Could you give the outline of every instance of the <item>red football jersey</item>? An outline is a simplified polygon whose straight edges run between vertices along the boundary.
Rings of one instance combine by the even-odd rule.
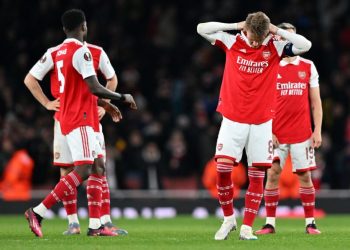
[[[289,63],[283,60],[281,61],[277,78],[276,87],[277,91],[276,102],[276,112],[275,117],[273,120],[273,132],[276,136],[281,144],[291,144],[303,142],[309,138],[312,134],[309,95],[309,88],[318,87],[319,85],[317,71],[312,61],[303,58],[298,56],[293,62]]]
[[[50,71],[51,93],[54,98],[58,98],[60,95],[60,88],[62,88],[62,85],[58,78],[58,74],[57,67],[54,67],[53,59],[58,50],[60,49],[63,44],[58,45],[57,47],[49,48],[42,58],[38,61],[30,71],[31,74],[39,80],[42,80],[45,75]],[[91,53],[93,61],[93,66],[96,72],[96,73],[100,73],[107,79],[112,78],[115,73],[114,69],[111,65],[108,57],[102,48],[98,46],[90,44],[86,44]],[[92,113],[97,116],[94,119],[94,125],[93,127],[95,131],[99,131],[99,121],[97,113]],[[60,112],[55,112],[55,119],[60,120]],[[94,97],[97,105],[97,98],[95,95]]]
[[[217,111],[221,113],[224,117],[236,122],[251,124],[261,124],[273,118],[274,112],[274,106],[275,90],[274,85],[276,81],[279,63],[286,41],[274,41],[272,34],[267,37],[259,48],[255,49],[250,46],[244,34],[231,35],[225,32],[219,32],[214,43],[226,52],[226,60]]]
[[[57,52],[52,55],[53,57],[54,67],[57,73],[60,84],[60,110],[59,119],[62,132],[64,135],[81,126],[87,126],[94,127],[94,120],[97,115],[96,100],[89,90],[88,86],[83,79],[96,74],[93,65],[92,55],[91,54],[87,47],[77,40],[73,39],[66,39]]]

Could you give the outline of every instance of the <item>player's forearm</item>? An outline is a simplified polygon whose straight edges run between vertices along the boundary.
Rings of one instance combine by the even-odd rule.
[[[39,83],[32,75],[28,74],[27,75],[24,80],[24,83],[28,89],[29,89],[32,94],[39,103],[46,108],[46,106],[49,101],[49,100],[42,90],[42,89]]]
[[[118,79],[116,75],[114,75],[111,79],[107,80],[106,87],[108,89],[114,92],[115,92],[116,89],[118,84]],[[106,99],[104,100],[110,102],[110,99]]]
[[[295,55],[299,54],[304,53],[310,50],[312,43],[307,39],[304,36],[290,32],[287,31],[282,29],[277,29],[277,30],[276,34],[279,35],[285,39],[289,41],[293,44],[293,52]]]
[[[315,103],[311,104],[311,108],[312,112],[314,127],[314,131],[321,133],[322,125],[323,112],[322,109],[321,101],[315,101]]]
[[[101,98],[112,99],[112,100],[123,101],[125,100],[125,98],[122,94],[114,92],[111,91],[102,86],[98,81],[95,74],[91,76],[84,79],[86,83],[87,83],[92,94],[93,94]]]
[[[205,34],[209,34],[214,33],[220,31],[234,30],[238,30],[238,24],[236,23],[230,23],[212,22],[208,22],[204,23],[199,23],[197,26],[197,30],[198,34],[202,35]]]

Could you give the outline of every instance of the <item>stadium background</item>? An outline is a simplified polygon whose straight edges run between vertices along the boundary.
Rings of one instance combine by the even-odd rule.
[[[350,85],[350,8],[347,0],[287,1],[244,1],[222,0],[190,1],[160,1],[125,0],[107,1],[89,0],[59,1],[37,1],[1,0],[0,5],[1,48],[0,67],[0,172],[3,191],[6,168],[17,149],[26,148],[34,163],[31,180],[34,198],[40,198],[58,181],[59,173],[52,165],[52,151],[53,125],[52,114],[40,106],[23,84],[23,79],[27,72],[49,47],[57,45],[64,39],[60,21],[61,14],[68,8],[80,8],[85,11],[88,23],[88,41],[103,47],[110,58],[119,79],[118,91],[135,95],[139,107],[138,111],[129,111],[122,106],[124,120],[114,125],[107,116],[103,120],[108,156],[107,162],[112,196],[126,206],[137,206],[139,197],[162,199],[163,204],[176,205],[178,198],[197,198],[183,202],[204,205],[210,200],[212,212],[217,203],[203,189],[202,176],[204,167],[213,155],[220,119],[215,111],[224,63],[224,53],[213,47],[196,34],[196,26],[199,22],[210,21],[234,22],[244,20],[248,13],[259,10],[264,11],[274,24],[287,21],[295,24],[298,31],[312,41],[314,47],[304,56],[314,61],[320,75],[320,86],[324,113],[323,126],[323,147],[317,151],[318,171],[313,175],[322,195],[330,201],[317,203],[328,209],[333,201],[332,196],[349,203],[350,173],[350,120],[349,113]],[[1,201],[1,213],[9,212],[18,207],[16,202]],[[49,94],[49,79],[45,78],[42,84],[45,92]],[[337,212],[349,211],[344,207]]]

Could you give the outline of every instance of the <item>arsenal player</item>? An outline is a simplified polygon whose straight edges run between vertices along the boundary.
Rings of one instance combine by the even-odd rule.
[[[275,87],[280,59],[284,56],[294,56],[308,51],[311,47],[311,42],[302,36],[281,29],[270,23],[270,19],[262,12],[256,12],[248,15],[245,21],[237,23],[224,23],[214,22],[202,23],[197,26],[197,32],[211,43],[221,48],[226,54],[226,60],[217,111],[221,113],[223,118],[217,141],[215,158],[217,162],[217,182],[219,199],[224,215],[224,222],[214,236],[216,240],[225,240],[231,231],[236,229],[236,222],[233,210],[233,184],[231,178],[232,169],[241,159],[243,148],[247,149],[248,167],[249,186],[245,198],[245,209],[243,223],[240,232],[240,240],[254,240],[258,238],[253,234],[252,228],[263,194],[263,182],[266,168],[271,167],[273,154],[272,131],[272,120],[274,112]],[[225,32],[229,30],[240,30],[241,32],[235,35]],[[279,35],[287,40],[275,40],[273,35]]]
[[[62,178],[51,193],[36,207],[28,209],[25,214],[32,232],[38,237],[42,237],[41,224],[42,218],[47,210],[66,196],[73,192],[76,187],[83,181],[89,177],[87,185],[87,189],[89,212],[90,217],[88,235],[93,236],[103,235],[110,236],[114,236],[118,234],[104,228],[101,224],[100,217],[100,208],[102,197],[102,177],[104,173],[103,164],[101,147],[97,140],[95,132],[98,132],[97,111],[97,100],[94,95],[105,98],[122,101],[129,104],[131,108],[136,109],[136,105],[131,95],[115,93],[103,87],[97,80],[91,53],[87,47],[83,42],[87,33],[87,29],[85,15],[82,11],[73,9],[65,12],[62,17],[63,28],[66,34],[67,38],[64,42],[51,51],[49,59],[52,60],[52,70],[55,74],[60,84],[59,91],[60,105],[58,119],[60,123],[60,128],[62,133],[65,137],[65,142],[69,150],[70,158],[74,165],[74,170]],[[57,111],[57,104],[35,96],[43,106]],[[100,99],[99,98],[98,102],[107,109],[112,107],[112,111],[119,111],[112,105]],[[114,112],[113,119],[117,121],[121,117],[119,112]],[[45,56],[42,60],[48,60]],[[95,159],[96,164],[92,165]]]
[[[293,171],[298,177],[300,185],[299,192],[302,205],[304,208],[306,231],[307,234],[320,234],[321,232],[317,229],[314,218],[315,198],[315,191],[311,177],[310,171],[316,169],[314,149],[320,147],[322,140],[321,134],[322,118],[322,109],[319,86],[319,76],[313,62],[298,56],[285,57],[280,63],[276,84],[277,95],[276,110],[276,116],[273,120],[273,132],[274,136],[273,140],[275,148],[274,153],[274,161],[272,167],[267,172],[267,180],[264,193],[266,210],[267,215],[266,222],[262,229],[256,231],[256,234],[268,234],[275,233],[275,224],[276,210],[279,198],[279,179],[288,154],[291,154],[293,167]],[[277,26],[291,33],[296,33],[296,28],[291,24],[287,23],[283,23]],[[312,131],[310,107],[313,119],[314,128]]]

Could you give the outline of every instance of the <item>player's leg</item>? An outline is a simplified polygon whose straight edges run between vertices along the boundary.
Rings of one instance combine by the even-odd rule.
[[[255,218],[258,213],[259,208],[263,195],[263,191],[264,189],[263,184],[266,168],[271,168],[273,154],[272,135],[272,122],[271,120],[267,122],[259,125],[250,125],[250,129],[248,139],[246,145],[246,149],[248,161],[248,171],[249,185],[245,197],[245,206],[243,222],[240,232],[240,240],[255,240],[258,238],[253,233],[252,228]]]
[[[285,160],[289,153],[289,145],[284,144],[278,146],[280,147],[274,150],[274,160],[271,168],[267,170],[267,178],[264,192],[264,196],[266,212],[266,222],[262,229],[256,231],[255,234],[258,235],[275,233],[276,222],[276,212],[278,204],[279,198],[279,183],[280,175],[282,171],[282,166],[284,166]]]
[[[223,118],[217,141],[216,152],[215,158],[217,163],[217,185],[219,201],[224,215],[224,220],[221,226],[214,236],[215,240],[223,240],[227,238],[230,232],[236,229],[236,221],[233,208],[233,184],[231,176],[232,169],[235,163],[240,161],[247,134],[248,134],[248,127],[242,124],[236,123],[225,118]]]
[[[62,133],[59,121],[55,120],[54,127],[54,141],[53,139],[54,163],[53,161],[54,166],[60,167],[60,174],[61,178],[69,174],[74,168],[74,164],[66,138]],[[80,227],[78,218],[77,213],[77,190],[73,189],[72,191],[62,198],[62,202],[64,206],[67,215],[68,221],[68,229],[62,234],[67,235],[80,234]]]
[[[41,228],[41,222],[47,210],[60,201],[61,201],[66,194],[69,193],[82,183],[82,181],[86,179],[88,175],[92,165],[84,164],[77,167],[70,173],[66,176],[62,178],[51,192],[40,204],[33,208],[29,208],[25,213],[25,215],[29,223],[29,226],[34,234],[39,237],[43,236]]]
[[[77,212],[77,189],[74,189],[74,190],[63,197],[62,202],[66,212],[68,221],[68,226],[67,230],[63,232],[63,235],[71,235],[80,234],[80,225]],[[61,178],[69,174],[75,168],[60,168],[60,170]]]
[[[315,201],[315,191],[311,177],[311,173],[310,170],[314,170],[316,167],[315,157],[314,154],[314,150],[311,146],[311,139],[301,143],[293,144],[291,147],[291,152],[293,167],[293,171],[297,173],[300,185],[299,191],[300,195],[301,202],[304,209],[306,230],[306,233],[311,234],[320,234],[321,232],[317,229],[314,217]]]
[[[102,180],[102,197],[101,206],[100,217],[101,223],[105,228],[118,234],[119,235],[127,235],[128,233],[126,230],[119,228],[113,224],[111,219],[110,212],[110,192],[108,183],[107,179],[106,164],[106,151],[104,137],[101,124],[100,125],[100,132],[96,133],[97,139],[100,146],[100,152],[97,152],[98,156],[98,158],[103,158],[103,173],[105,173],[101,176]]]

